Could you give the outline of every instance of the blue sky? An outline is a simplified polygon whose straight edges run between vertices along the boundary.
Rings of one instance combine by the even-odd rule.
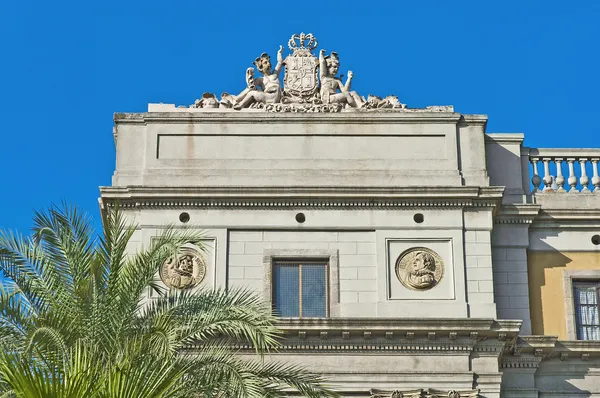
[[[70,201],[98,218],[98,186],[111,184],[115,156],[112,129],[113,112],[145,112],[148,101],[190,105],[205,92],[237,92],[244,87],[244,71],[263,50],[274,56],[279,44],[285,45],[291,33],[312,32],[319,40],[320,48],[340,53],[341,73],[354,72],[353,89],[362,94],[395,94],[410,107],[452,104],[458,112],[489,114],[488,132],[525,132],[528,147],[596,147],[600,130],[596,122],[600,107],[600,1],[480,1],[299,1],[277,2],[208,1],[121,1],[85,2],[4,0],[0,6],[0,118],[0,171],[2,178],[0,201],[0,228],[28,229],[33,209],[43,208],[53,202]]]

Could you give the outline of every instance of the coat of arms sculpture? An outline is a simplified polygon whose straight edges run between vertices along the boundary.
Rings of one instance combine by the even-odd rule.
[[[318,57],[312,52],[318,47],[318,41],[312,33],[292,35],[288,43],[291,53],[283,60],[283,45],[278,48],[276,65],[272,67],[271,58],[267,53],[262,53],[253,63],[262,76],[256,77],[255,69],[251,67],[246,70],[246,87],[237,95],[222,93],[220,101],[213,93],[204,93],[201,99],[197,100],[191,107],[196,108],[213,108],[239,110],[254,109],[272,112],[339,112],[343,110],[366,111],[386,109],[405,111],[407,106],[399,102],[397,97],[392,95],[385,97],[370,95],[366,98],[351,90],[353,74],[350,70],[344,83],[337,75],[340,67],[340,57],[335,51],[326,56],[326,50],[320,49]],[[451,107],[429,107],[426,111],[452,111]],[[280,76],[281,71],[285,66],[285,74],[282,87]]]
[[[308,102],[313,103],[318,97],[319,83],[317,71],[319,64],[317,58],[312,54],[312,50],[316,48],[318,43],[315,37],[311,34],[307,34],[301,33],[300,35],[294,34],[288,42],[288,47],[293,53],[286,57],[285,61],[284,96],[282,102]]]

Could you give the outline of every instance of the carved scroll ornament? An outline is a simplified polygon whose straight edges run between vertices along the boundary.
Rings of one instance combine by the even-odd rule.
[[[370,392],[370,398],[480,398],[479,390],[463,390],[459,391],[455,390],[445,390],[428,389],[406,390],[395,390],[391,391],[387,390],[380,390],[372,389]]]

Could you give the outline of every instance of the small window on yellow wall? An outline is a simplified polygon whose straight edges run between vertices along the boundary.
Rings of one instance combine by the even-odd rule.
[[[577,326],[577,338],[580,340],[600,340],[600,281],[574,282],[573,284],[574,292],[574,301]]]

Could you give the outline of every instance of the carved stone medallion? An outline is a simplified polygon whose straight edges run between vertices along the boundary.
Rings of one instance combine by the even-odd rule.
[[[407,288],[413,290],[427,290],[432,288],[437,285],[443,276],[444,270],[444,266],[442,258],[433,250],[423,247],[415,247],[405,251],[397,258],[395,269],[398,280]]]
[[[199,252],[193,249],[186,248],[176,257],[171,257],[167,259],[161,268],[159,273],[161,278],[166,285],[178,289],[189,289],[198,285],[205,277],[207,268]]]

